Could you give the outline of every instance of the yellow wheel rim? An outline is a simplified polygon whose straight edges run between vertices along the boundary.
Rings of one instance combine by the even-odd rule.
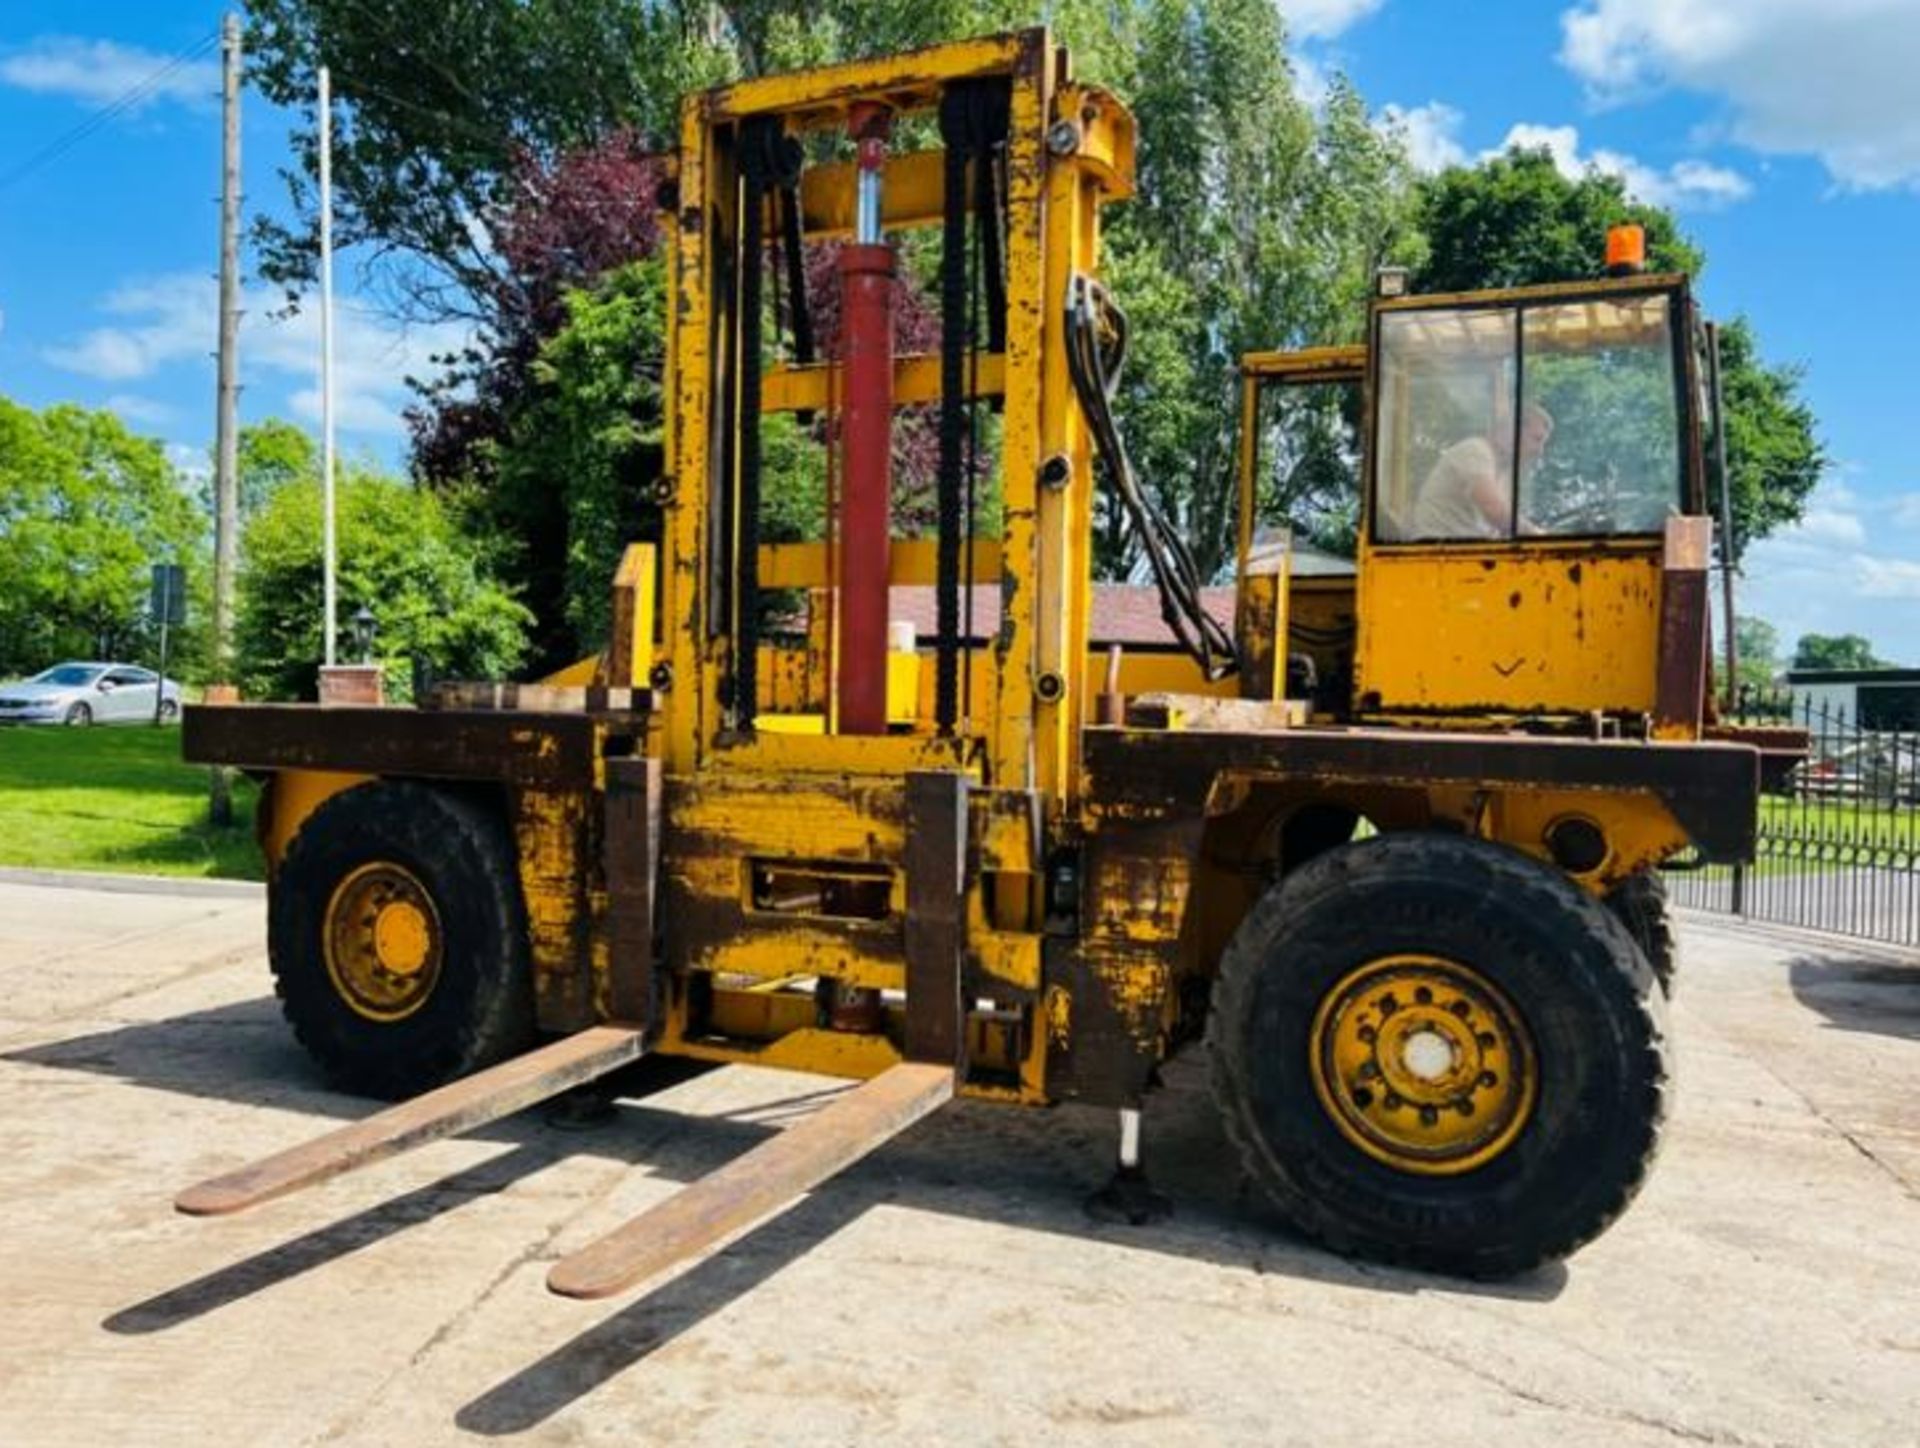
[[[398,1021],[416,1012],[432,994],[442,963],[441,926],[430,894],[414,874],[396,863],[380,861],[360,866],[341,881],[330,899],[323,928],[324,954],[329,977],[342,1000],[361,1017],[384,1022]]]
[[[1427,955],[1400,955],[1373,961],[1348,974],[1327,993],[1315,1015],[1309,1045],[1313,1082],[1322,1107],[1346,1139],[1370,1156],[1397,1169],[1424,1175],[1452,1175],[1472,1170],[1493,1160],[1513,1142],[1529,1119],[1536,1092],[1534,1052],[1526,1024],[1501,992],[1477,972],[1458,963]]]

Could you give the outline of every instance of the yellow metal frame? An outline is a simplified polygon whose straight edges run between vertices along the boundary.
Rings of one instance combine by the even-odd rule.
[[[1073,276],[1097,274],[1100,206],[1130,193],[1134,146],[1131,115],[1106,93],[1073,82],[1067,57],[1038,29],[876,60],[745,82],[691,98],[682,110],[677,213],[669,227],[671,278],[666,446],[672,488],[663,533],[660,606],[667,685],[655,700],[663,722],[657,737],[673,800],[666,829],[668,907],[681,919],[711,911],[730,925],[669,964],[721,977],[774,981],[800,972],[889,989],[903,983],[898,939],[855,922],[757,918],[743,903],[742,871],[753,857],[859,861],[894,868],[898,897],[905,843],[895,824],[907,774],[935,768],[967,772],[982,798],[1035,796],[1062,824],[1079,798],[1079,735],[1102,675],[1087,646],[1091,597],[1092,446],[1066,370],[1066,299]],[[1010,83],[1005,246],[1005,350],[979,358],[977,392],[1003,397],[1000,454],[1002,536],[972,546],[972,577],[1004,600],[997,634],[971,658],[969,696],[956,738],[937,738],[929,726],[932,667],[907,655],[892,662],[897,718],[912,699],[914,723],[886,737],[833,734],[821,678],[831,654],[815,636],[800,650],[761,649],[763,728],[729,719],[722,687],[732,665],[730,629],[710,616],[709,559],[731,554],[707,536],[716,490],[735,485],[716,466],[717,387],[737,373],[714,286],[717,247],[727,247],[741,192],[723,137],[744,119],[773,116],[792,134],[841,128],[851,104],[878,101],[902,115],[928,112],[954,81],[1004,76]],[[970,947],[984,974],[1027,992],[1039,989],[1038,865],[1031,847],[999,858],[991,886],[969,891]],[[661,1048],[869,1075],[886,1055],[827,1032],[791,1031],[740,1056],[702,1034],[685,994],[669,1002]],[[893,154],[882,177],[883,227],[891,232],[940,222],[942,166],[938,151]],[[812,239],[843,235],[851,225],[854,172],[838,163],[810,167],[801,178],[802,228]],[[771,366],[763,376],[761,414],[827,406],[837,391],[833,363]],[[830,589],[832,558],[825,544],[762,547],[762,588]],[[897,404],[938,398],[938,359],[910,356],[896,360]],[[933,581],[932,543],[896,539],[891,574],[896,583]],[[1044,1040],[1008,1063],[1029,1099],[1043,1093]],[[1065,487],[1041,488],[1041,463],[1059,455],[1070,463]],[[1047,144],[1055,124],[1073,127],[1073,147]],[[1158,665],[1129,661],[1135,679]]]

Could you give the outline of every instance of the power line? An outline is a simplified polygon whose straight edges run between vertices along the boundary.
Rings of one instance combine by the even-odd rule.
[[[219,42],[219,32],[210,32],[195,44],[174,56],[27,159],[0,175],[0,191],[9,188],[150,98],[167,78],[187,64],[202,56]]]

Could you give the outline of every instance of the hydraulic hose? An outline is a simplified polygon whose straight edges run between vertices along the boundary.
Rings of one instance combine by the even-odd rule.
[[[1160,597],[1163,619],[1210,682],[1238,671],[1239,662],[1233,637],[1204,607],[1198,570],[1190,551],[1163,512],[1146,496],[1138,481],[1113,414],[1112,402],[1127,350],[1127,320],[1104,287],[1084,276],[1075,276],[1070,289],[1066,327],[1070,376],[1109,482],[1138,539]]]

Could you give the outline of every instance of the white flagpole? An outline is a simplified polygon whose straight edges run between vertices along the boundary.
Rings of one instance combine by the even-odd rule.
[[[331,667],[336,663],[336,620],[335,441],[333,407],[333,324],[331,178],[331,105],[329,69],[323,66],[318,73],[319,115],[319,195],[321,318],[321,380],[323,515],[323,613],[324,665]]]

